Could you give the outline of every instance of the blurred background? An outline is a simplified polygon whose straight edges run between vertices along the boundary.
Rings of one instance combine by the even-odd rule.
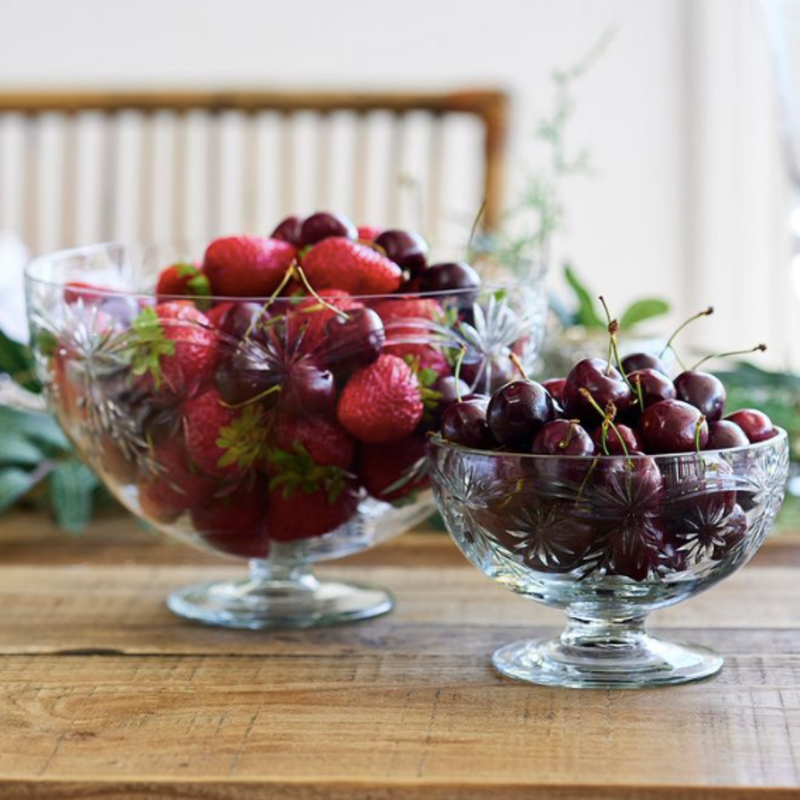
[[[800,237],[800,212],[794,212],[796,100],[793,65],[797,4],[788,0],[546,0],[359,2],[219,0],[141,0],[137,4],[104,0],[1,0],[6,28],[0,55],[0,328],[17,340],[26,336],[19,273],[27,254],[110,239],[200,239],[245,230],[267,234],[285,214],[335,209],[363,224],[420,229],[443,257],[462,257],[483,199],[488,199],[477,247],[498,252],[523,252],[547,264],[557,317],[549,347],[594,333],[579,296],[604,294],[616,315],[644,297],[648,313],[624,335],[662,338],[683,318],[711,304],[716,314],[686,332],[686,346],[702,354],[769,344],[756,372],[735,366],[727,381],[734,405],[761,405],[790,430],[799,429],[800,261],[793,270],[793,222]],[[571,287],[563,277],[566,263],[575,271]]]

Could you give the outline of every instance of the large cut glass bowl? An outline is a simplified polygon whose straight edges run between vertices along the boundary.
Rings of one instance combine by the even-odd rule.
[[[498,670],[511,677],[542,684],[575,687],[639,687],[680,683],[712,675],[722,666],[722,658],[705,648],[662,641],[645,633],[644,621],[650,611],[678,603],[720,582],[748,561],[764,540],[782,503],[788,468],[787,435],[782,430],[771,440],[739,448],[678,455],[577,457],[515,454],[466,449],[435,437],[431,444],[431,485],[450,534],[469,561],[483,573],[515,593],[566,611],[568,626],[559,638],[516,642],[497,650],[493,659]]]
[[[310,565],[354,553],[393,537],[424,519],[433,509],[426,471],[427,432],[435,427],[443,398],[439,378],[450,374],[457,354],[466,346],[463,374],[476,389],[489,390],[508,379],[512,350],[530,367],[536,357],[545,313],[543,286],[530,283],[451,293],[353,298],[327,289],[322,298],[300,293],[274,299],[176,298],[153,296],[157,274],[167,265],[203,255],[180,246],[155,248],[102,244],[41,257],[29,267],[26,280],[32,345],[52,409],[78,450],[114,494],[134,514],[161,531],[207,549],[251,561],[249,578],[181,588],[169,597],[169,607],[178,614],[208,623],[248,628],[312,626],[368,617],[389,611],[392,601],[387,591],[366,585],[316,580]],[[346,392],[348,418],[370,416],[379,405],[392,424],[365,428],[359,438],[340,421]],[[380,327],[339,324],[358,319],[364,307],[376,312]],[[376,364],[381,363],[380,381],[359,379],[365,363]]]

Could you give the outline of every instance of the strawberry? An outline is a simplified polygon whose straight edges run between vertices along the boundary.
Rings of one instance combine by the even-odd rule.
[[[269,555],[270,543],[265,523],[266,515],[266,493],[265,486],[256,485],[239,489],[228,495],[208,500],[205,504],[193,509],[191,513],[192,523],[197,533],[206,544],[217,551],[244,558],[265,558]]]
[[[205,251],[203,271],[207,276],[214,294],[230,297],[268,297],[277,289],[289,268],[296,259],[297,251],[294,246],[284,241],[249,235],[215,239]]]
[[[64,299],[66,303],[73,304],[81,300],[86,304],[96,303],[106,299],[110,290],[99,286],[84,282],[78,281],[71,281],[66,284],[64,291]]]
[[[205,502],[213,493],[215,487],[214,482],[200,475],[189,463],[184,443],[179,438],[171,438],[153,447],[153,459],[159,466],[160,470],[157,475],[146,475],[141,478],[138,485],[139,503],[144,517],[163,523],[173,522],[181,513]]]
[[[207,317],[188,301],[175,301],[145,308],[133,322],[129,342],[132,372],[137,376],[144,376],[157,388],[172,394],[185,393],[189,395],[195,394],[213,382],[218,359],[217,338]]]
[[[362,444],[359,449],[357,463],[357,474],[362,485],[374,498],[391,503],[413,492],[427,487],[429,481],[426,466],[427,440],[424,435],[413,434],[394,444],[383,445]]]
[[[243,473],[255,466],[263,455],[267,432],[263,411],[259,405],[248,405],[241,409],[232,409],[224,405],[215,387],[183,404],[183,424],[187,453],[192,462],[200,469],[209,474],[220,476],[233,473]]]
[[[358,239],[362,241],[371,242],[380,235],[383,229],[379,227],[367,225],[358,227]]]
[[[410,366],[397,356],[382,353],[374,363],[353,373],[341,393],[337,409],[337,416],[342,426],[363,443],[388,444],[399,441],[412,432],[421,420],[424,411],[419,382]]]
[[[302,331],[303,339],[302,348],[304,352],[309,353],[322,343],[326,337],[325,328],[326,324],[331,317],[335,316],[335,312],[314,297],[307,297],[294,308],[289,320],[289,337],[297,338]],[[356,309],[363,308],[363,304],[353,298],[345,291],[335,288],[321,289],[318,294],[330,305],[345,312]]]
[[[307,451],[316,464],[323,466],[334,466],[347,470],[353,462],[355,451],[355,444],[352,438],[336,420],[327,420],[321,416],[298,417],[282,413],[277,426],[277,446],[286,451],[294,451],[297,443]]]
[[[157,299],[160,303],[176,297],[185,296],[195,298],[199,308],[205,309],[210,306],[211,287],[207,277],[198,266],[190,263],[180,262],[163,269],[159,277],[156,288]]]
[[[396,291],[402,280],[402,272],[396,264],[377,251],[365,245],[343,238],[332,237],[323,240],[311,248],[304,257],[302,267],[310,283],[318,290],[337,287],[355,295],[386,294]]]
[[[354,477],[338,466],[324,466],[316,462],[302,443],[295,441],[291,450],[275,449],[270,454],[267,529],[272,538],[283,541],[319,536],[329,532],[345,522],[355,513],[358,503],[358,489]]]
[[[232,311],[236,307],[236,303],[230,302],[221,302],[204,312],[211,325],[217,329],[221,329],[223,326],[227,317]]]

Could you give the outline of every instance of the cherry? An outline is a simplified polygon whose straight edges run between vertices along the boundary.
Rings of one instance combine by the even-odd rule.
[[[271,238],[287,242],[295,246],[301,246],[303,220],[296,216],[288,216],[271,232]]]
[[[709,436],[707,444],[707,450],[718,450],[746,446],[749,444],[749,439],[740,426],[734,422],[729,420],[720,420],[709,423]]]
[[[457,291],[469,289],[478,289],[481,285],[481,279],[477,272],[468,264],[463,262],[453,262],[433,265],[427,268],[420,277],[420,287],[423,292],[436,292]]]
[[[218,323],[218,330],[238,340],[242,340],[250,332],[251,336],[258,336],[258,331],[253,323],[262,315],[265,320],[268,316],[260,304],[253,302],[237,302],[231,304],[222,316]]]
[[[740,427],[747,437],[750,443],[758,443],[773,438],[778,433],[769,417],[762,412],[755,409],[742,409],[729,414],[725,420],[735,423]]]
[[[674,384],[678,399],[695,406],[711,423],[722,418],[726,399],[726,391],[722,382],[715,376],[709,373],[691,370],[682,373],[676,377]]]
[[[645,353],[634,353],[623,358],[621,363],[624,373],[630,377],[630,373],[646,369],[654,370],[666,376],[667,370],[663,362],[659,357]]]
[[[600,412],[580,390],[585,389],[594,401],[602,410],[612,403],[619,413],[624,413],[631,404],[632,398],[630,389],[618,371],[604,360],[596,358],[586,358],[576,363],[567,376],[563,391],[564,411],[568,418],[576,418],[585,423],[595,423],[599,420]]]
[[[642,414],[639,424],[639,433],[648,453],[672,453],[691,452],[705,448],[708,440],[708,424],[699,410],[685,402],[678,400],[665,400],[648,407]]]
[[[523,449],[529,449],[535,435],[542,425],[554,419],[555,413],[552,399],[546,389],[538,383],[527,380],[517,380],[507,384],[496,391],[492,396],[487,409],[487,420],[493,435],[501,444]]]
[[[532,454],[548,455],[591,456],[595,454],[595,445],[586,430],[577,423],[566,420],[554,420],[544,424],[539,430],[534,437],[531,450]]]
[[[283,381],[279,401],[282,409],[299,416],[304,414],[308,415],[319,412],[325,412],[331,410],[335,402],[336,383],[332,372],[319,366],[311,360],[304,358],[293,364]]]
[[[304,220],[301,227],[300,240],[300,246],[305,247],[331,237],[343,237],[355,240],[359,235],[356,226],[348,219],[342,215],[324,212],[318,212]]]
[[[657,402],[676,398],[676,390],[671,380],[662,373],[652,368],[643,368],[627,374],[629,381],[634,388],[634,400],[639,401],[639,391],[637,387],[641,386],[642,409]]]
[[[240,347],[233,352],[230,357],[223,359],[217,368],[215,376],[216,384],[223,401],[233,406],[245,403],[263,394],[267,403],[273,406],[278,400],[278,391],[266,395],[269,390],[281,385],[281,379],[279,374],[269,369],[260,359],[257,353],[247,347]]]
[[[386,230],[374,239],[374,243],[382,248],[386,253],[387,257],[409,272],[413,278],[421,273],[426,267],[427,263],[428,245],[422,237],[416,233],[399,230]]]
[[[488,425],[486,414],[488,402],[488,398],[479,396],[473,396],[462,401],[452,404],[443,415],[441,426],[442,436],[449,441],[468,447],[479,449],[489,449],[497,444]]]
[[[563,407],[563,393],[566,382],[566,378],[554,378],[542,382],[542,385],[547,389],[554,401]]]
[[[591,435],[598,454],[616,456],[627,454],[620,441],[620,437],[625,446],[628,455],[642,451],[643,447],[635,431],[626,425],[616,424],[613,428],[609,426],[605,436],[605,449],[603,445],[603,434],[602,425],[597,427]]]
[[[469,386],[463,381],[451,375],[440,376],[434,383],[430,389],[442,396],[437,401],[436,407],[434,411],[434,416],[441,418],[448,408],[457,402],[459,402],[459,398],[466,398],[470,391]]]
[[[461,367],[461,375],[464,380],[476,389],[482,391],[493,392],[511,381],[516,373],[512,362],[507,353],[502,355],[487,358],[473,349],[467,353]]]
[[[382,319],[374,310],[367,308],[349,310],[346,317],[338,314],[333,315],[326,323],[325,330],[328,344],[324,352],[323,357],[329,367],[336,371],[350,371],[372,364],[380,355],[386,336]]]

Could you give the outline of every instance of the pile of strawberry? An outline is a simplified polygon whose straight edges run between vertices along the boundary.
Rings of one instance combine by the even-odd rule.
[[[80,402],[82,370],[69,362],[77,357],[68,332],[57,349],[52,370],[60,415],[100,436],[100,466],[117,486],[134,486],[143,515],[166,525],[189,513],[194,531],[213,548],[242,557],[266,557],[272,543],[321,536],[348,522],[367,496],[391,503],[409,502],[428,484],[424,466],[428,433],[466,387],[453,377],[453,352],[432,337],[429,329],[456,324],[481,283],[471,266],[461,263],[427,265],[427,244],[416,233],[359,228],[338,214],[318,213],[306,219],[286,218],[269,237],[246,235],[216,239],[207,246],[202,262],[169,264],[162,272],[152,297],[129,304],[85,284],[69,284],[64,295],[68,306],[92,309],[92,329],[113,356],[113,367],[91,381],[100,395]],[[99,403],[107,409],[98,423],[91,407]],[[98,365],[101,347],[95,343],[92,357]]]

